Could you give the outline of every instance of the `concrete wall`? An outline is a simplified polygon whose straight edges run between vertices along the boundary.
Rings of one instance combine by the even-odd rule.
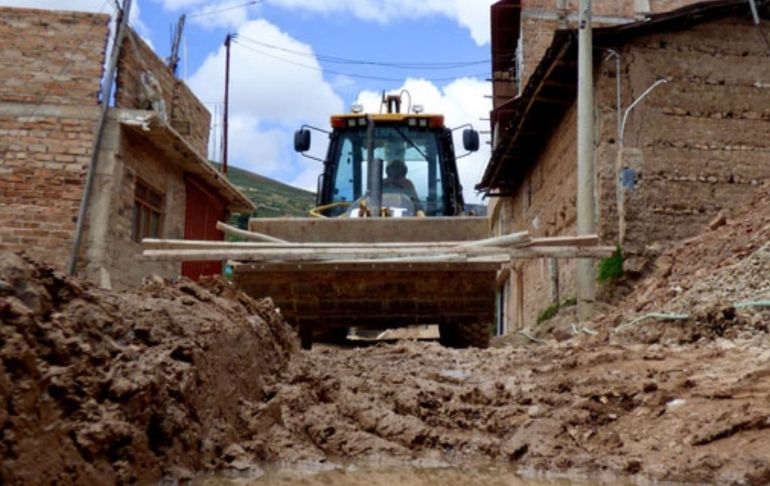
[[[98,113],[98,95],[105,54],[109,17],[104,15],[24,9],[0,8],[0,229],[0,249],[21,250],[63,268],[70,252],[86,168],[89,162],[95,124]]]
[[[160,88],[160,93],[165,103],[169,124],[189,141],[197,152],[205,157],[207,153],[211,116],[205,107],[182,81],[176,78],[168,67],[140,37],[132,31],[125,39],[119,65],[119,70],[117,78],[116,106],[121,108],[136,109],[150,109],[144,103],[146,99],[146,92],[142,87],[140,76],[143,71],[150,71],[157,81]]]
[[[136,183],[139,179],[163,195],[163,202],[160,238],[184,239],[186,201],[184,175],[181,169],[171,164],[161,156],[159,151],[145,140],[121,129],[113,112],[108,123],[92,200],[92,209],[89,213],[89,226],[94,229],[89,233],[86,273],[89,278],[103,286],[114,288],[125,288],[139,285],[143,278],[153,273],[168,278],[177,277],[180,272],[180,264],[172,262],[151,262],[139,260],[143,245],[131,239],[133,211]]]
[[[770,179],[770,69],[765,45],[749,19],[729,18],[684,31],[648,35],[619,48],[623,59],[621,79],[623,106],[627,106],[658,78],[667,77],[671,82],[656,89],[636,107],[629,119],[625,135],[625,147],[620,169],[633,169],[630,185],[619,192],[624,196],[625,252],[640,252],[650,247],[661,249],[678,240],[700,233],[718,212],[736,207],[752,199],[752,186]],[[575,105],[556,127],[544,152],[515,195],[497,200],[494,221],[508,232],[526,229],[535,235],[575,234],[576,132]],[[602,64],[597,73],[597,222],[600,236],[605,244],[615,244],[619,238],[618,191],[618,150],[615,64],[613,60]],[[542,310],[552,303],[553,288],[548,260],[534,260],[521,263],[509,292],[508,327],[517,327],[520,315],[523,324],[532,324]],[[574,262],[562,260],[559,269],[561,299],[574,296]],[[518,310],[516,301],[523,292],[523,306]],[[521,291],[515,287],[516,277],[521,283]],[[766,22],[763,27],[770,35],[770,26]]]

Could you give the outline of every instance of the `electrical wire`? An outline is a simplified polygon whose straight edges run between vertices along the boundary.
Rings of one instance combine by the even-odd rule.
[[[464,61],[450,62],[390,62],[366,60],[354,59],[322,54],[313,54],[283,47],[255,40],[239,34],[237,38],[248,43],[294,55],[309,58],[314,58],[324,62],[340,64],[357,65],[373,66],[406,69],[456,69],[471,66],[489,64],[489,60]]]
[[[355,78],[385,81],[403,81],[403,78],[386,77],[369,75],[322,69],[318,67],[300,63],[278,56],[273,55],[257,49],[244,43],[240,42],[238,36],[232,40],[242,47],[263,56],[296,66],[315,71],[320,72],[345,76]],[[429,81],[446,81],[469,77],[475,77],[486,76],[488,73],[477,73],[459,76],[455,76],[435,78],[423,78]]]
[[[192,13],[185,16],[189,19],[194,18],[198,18],[225,12],[242,8],[254,5],[260,3],[262,3],[266,0],[251,0],[251,1],[216,10],[210,11],[201,11]]]

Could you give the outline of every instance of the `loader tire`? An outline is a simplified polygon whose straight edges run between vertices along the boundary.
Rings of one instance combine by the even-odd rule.
[[[491,334],[489,325],[483,321],[478,323],[464,324],[445,324],[439,325],[439,342],[446,347],[457,348],[465,348],[470,347],[485,348],[489,347]]]

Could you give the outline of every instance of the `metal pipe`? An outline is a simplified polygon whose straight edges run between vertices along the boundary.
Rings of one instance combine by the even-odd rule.
[[[368,207],[371,212],[372,217],[380,217],[382,198],[382,172],[383,174],[382,160],[374,157],[374,133],[375,125],[372,119],[368,117],[367,134],[367,159],[368,168],[367,191],[368,199],[367,203]]]
[[[621,56],[615,49],[605,49],[609,54],[606,59],[615,58],[616,80],[616,105],[617,123],[616,121],[618,135],[617,136],[618,140],[620,139],[621,133],[622,101],[621,90],[621,81],[620,77],[621,65]]]
[[[577,235],[589,235],[595,233],[594,154],[594,101],[591,0],[580,0],[580,17],[578,39],[578,103],[577,154]],[[592,317],[595,298],[595,272],[593,260],[584,258],[577,261],[577,275],[578,319],[584,322]]]
[[[96,133],[82,198],[80,204],[73,246],[68,265],[68,274],[75,276],[87,210],[95,176],[109,108],[121,47],[127,30],[132,0],[124,0],[123,8],[119,11],[115,38],[108,71],[102,86],[102,107],[96,128]]]
[[[619,149],[622,151],[624,147],[624,134],[625,128],[629,114],[636,106],[643,99],[657,87],[662,84],[668,83],[669,79],[663,78],[658,80],[645,90],[624,112],[622,120],[620,125],[619,138]]]
[[[229,102],[229,90],[230,68],[230,57],[232,34],[227,34],[224,44],[226,48],[225,86],[224,101],[223,130],[223,146],[221,171],[225,174],[227,173],[228,163],[228,138]]]

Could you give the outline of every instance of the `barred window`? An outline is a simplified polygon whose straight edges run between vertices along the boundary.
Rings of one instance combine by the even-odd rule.
[[[163,196],[141,180],[136,180],[134,203],[132,214],[132,239],[137,242],[141,242],[142,238],[158,238],[161,234],[161,218],[163,202]]]

